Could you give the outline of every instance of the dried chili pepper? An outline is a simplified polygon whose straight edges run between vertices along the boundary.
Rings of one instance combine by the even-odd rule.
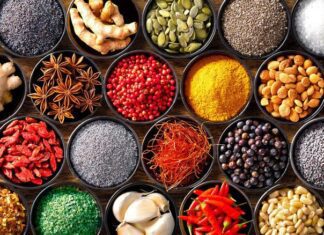
[[[229,216],[233,219],[235,219],[235,220],[239,218],[241,214],[241,211],[234,208],[230,206],[223,202],[214,200],[206,199],[208,200],[205,200],[206,203],[212,205],[221,209]]]

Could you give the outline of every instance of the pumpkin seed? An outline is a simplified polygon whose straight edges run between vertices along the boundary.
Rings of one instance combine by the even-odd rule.
[[[166,37],[164,32],[161,32],[158,36],[157,43],[159,47],[164,47],[166,41]]]
[[[157,19],[153,19],[152,22],[153,20],[153,28],[156,30],[161,30],[161,26],[158,21]]]
[[[187,8],[184,12],[184,15],[187,16],[188,16],[190,12]]]
[[[175,15],[177,20],[178,19],[183,20],[187,20],[187,18],[184,14],[180,12],[176,12]]]
[[[206,30],[204,29],[196,29],[195,31],[197,39],[198,39],[202,41],[206,39],[208,35]]]
[[[202,8],[202,12],[208,16],[211,16],[212,14],[211,9],[208,7],[206,6]]]
[[[191,0],[181,0],[181,2],[182,6],[186,9],[190,9],[191,7]]]
[[[204,14],[205,13],[201,13],[197,15],[195,19],[201,21],[207,21],[209,19],[208,15]]]
[[[177,30],[180,32],[184,32],[188,31],[188,27],[186,23],[183,21],[179,19],[177,19]]]
[[[166,18],[164,18],[160,16],[158,17],[157,18],[158,23],[162,26],[166,26],[167,24],[166,20],[164,19]]]
[[[190,10],[190,11],[189,15],[193,18],[195,18],[197,16],[199,9],[197,6],[193,6]]]
[[[180,44],[178,43],[169,43],[168,47],[173,50],[179,50],[180,46]]]
[[[199,29],[203,29],[204,27],[204,26],[203,22],[195,20],[193,24],[194,28]]]
[[[172,30],[169,34],[170,41],[172,42],[176,42],[177,38],[175,32],[173,31]]]
[[[159,10],[159,14],[163,17],[165,18],[169,18],[170,16],[170,12],[166,10]]]
[[[148,33],[151,33],[153,30],[153,26],[152,19],[147,19],[146,24],[146,29]]]
[[[169,20],[168,23],[168,27],[170,30],[171,31],[175,31],[176,29],[176,27],[174,23],[173,24],[173,20]]]
[[[203,0],[194,0],[194,5],[198,7],[200,10],[203,6]]]
[[[187,20],[187,23],[188,27],[192,27],[193,25],[193,19],[190,15]]]
[[[187,40],[184,34],[181,34],[178,38],[179,42],[182,48],[183,46],[183,48],[187,47]]]
[[[152,35],[151,38],[154,43],[157,44],[158,37],[156,35]]]
[[[190,43],[185,49],[186,52],[191,53],[198,50],[202,45],[201,43],[197,43],[193,42],[194,43]]]
[[[166,1],[164,0],[156,0],[156,5],[157,3],[158,7],[163,9],[168,7],[168,5]]]

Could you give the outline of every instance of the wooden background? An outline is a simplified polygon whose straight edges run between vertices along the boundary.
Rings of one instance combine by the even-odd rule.
[[[17,59],[14,60],[22,67],[23,71],[29,80],[32,70],[38,59]],[[78,182],[78,179],[72,176],[72,175],[66,163],[62,173],[55,182],[69,181]],[[104,209],[110,197],[115,192],[104,190],[93,190],[100,199]],[[25,103],[18,115],[27,114],[39,115],[37,111],[33,106],[29,98],[27,98]],[[184,66],[190,61],[188,60],[170,60],[176,70],[179,79],[181,79]],[[138,49],[146,49],[151,50],[141,32],[140,34],[131,50]],[[174,115],[181,114],[188,115],[179,96],[175,106],[169,115]],[[216,142],[226,126],[212,125],[207,126],[211,131]],[[151,182],[145,174],[141,166],[140,166],[136,174],[130,182],[138,181]],[[261,112],[258,108],[253,99],[253,100],[244,116],[255,115],[262,116]],[[58,127],[64,135],[65,140],[67,141],[70,134],[77,125],[65,125]],[[284,183],[299,182],[297,178],[290,167],[282,182]],[[140,138],[141,141],[150,126],[132,125]],[[217,165],[215,165],[211,174],[208,178],[209,180],[218,179],[224,179],[224,175],[221,174]],[[65,49],[75,49],[69,40],[67,35],[65,35],[63,41],[56,50]],[[31,206],[34,199],[40,190],[28,191],[21,192],[28,200]],[[288,135],[290,141],[300,126],[282,126]],[[99,61],[95,61],[101,69],[102,74],[105,74],[112,60]],[[253,77],[262,61],[247,61],[248,66],[251,68]],[[218,49],[225,50],[217,35],[209,49]],[[178,194],[171,194],[177,205],[179,207],[186,193],[186,192]],[[103,107],[94,115],[104,115],[113,116],[113,114],[109,111],[107,106],[103,103]],[[283,49],[298,49],[292,35]],[[247,193],[254,206],[261,194],[259,193]],[[133,0],[140,10],[141,13],[147,0]],[[216,9],[218,12],[222,0],[214,0],[216,4]],[[287,0],[288,5],[292,8],[296,0]],[[63,0],[66,10],[71,0]],[[323,116],[324,112],[319,115]],[[0,52],[4,52],[1,48]]]

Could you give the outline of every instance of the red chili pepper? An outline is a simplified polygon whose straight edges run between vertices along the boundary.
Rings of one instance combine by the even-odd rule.
[[[203,235],[205,233],[198,231],[194,231],[194,235]]]
[[[189,216],[194,216],[195,214],[195,210],[198,205],[199,207],[199,202],[197,200],[193,200],[187,212]]]
[[[218,195],[219,193],[219,185],[217,184],[213,190],[211,194],[212,195]]]
[[[230,206],[225,203],[220,201],[206,199],[205,202],[210,205],[217,207],[222,210],[229,216],[233,219],[236,220],[240,217],[241,213],[239,209],[238,211],[237,209]]]
[[[231,218],[227,215],[224,220],[223,223],[223,232],[226,231],[227,227],[228,229],[231,224]]]
[[[213,211],[216,217],[217,216],[223,214],[223,211],[218,208],[214,208],[216,209],[213,209]]]
[[[235,202],[231,199],[223,196],[215,195],[207,195],[205,196],[201,196],[197,197],[199,198],[199,200],[209,199],[214,200],[221,201],[229,205],[233,205],[234,203]]]
[[[219,195],[222,196],[226,196],[225,187],[226,183],[227,185],[226,181],[224,181],[221,186],[219,191]]]
[[[222,234],[220,223],[218,222],[213,212],[213,211],[206,203],[202,203],[201,206],[202,209],[205,215],[208,219],[209,223],[212,225],[213,231],[218,232],[218,234]]]
[[[237,222],[227,231],[226,231],[224,235],[237,235],[237,234],[241,229],[246,227],[247,225],[246,223],[238,224]]]
[[[214,188],[210,188],[206,190],[205,191],[197,189],[193,191],[193,193],[199,196],[204,195],[204,196],[209,195],[212,193],[213,189]]]
[[[199,221],[199,217],[191,216],[185,216],[181,215],[183,216],[178,216],[178,218],[191,224],[198,224],[200,220]]]
[[[205,217],[201,219],[198,223],[199,226],[208,225],[209,225],[208,220],[208,219],[209,218]]]
[[[195,228],[194,231],[205,232],[211,232],[213,230],[211,226],[200,226],[202,227]]]

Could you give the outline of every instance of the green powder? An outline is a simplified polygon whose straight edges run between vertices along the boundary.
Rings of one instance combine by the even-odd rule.
[[[88,192],[80,191],[77,187],[69,186],[63,186],[51,190],[41,198],[37,206],[34,221],[36,233],[42,235],[68,235],[72,234],[77,235],[88,235],[97,234],[99,228],[101,224],[100,210],[99,209],[94,198]]]

